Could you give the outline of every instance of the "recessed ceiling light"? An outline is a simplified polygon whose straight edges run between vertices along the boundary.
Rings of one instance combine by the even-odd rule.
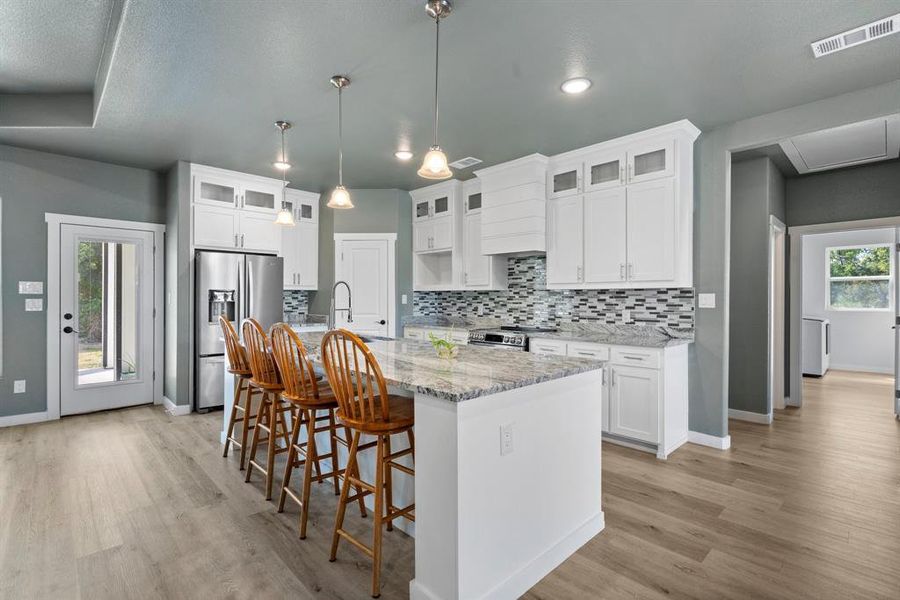
[[[413,156],[413,152],[406,150],[397,150],[394,154],[397,159],[404,161],[410,160]]]
[[[273,163],[273,166],[277,169],[284,171],[289,170],[291,167],[290,163],[282,161],[277,161]]]
[[[585,91],[591,87],[592,83],[589,79],[581,77],[577,78],[574,78],[564,81],[561,86],[561,90],[565,93],[570,94],[579,94]]]

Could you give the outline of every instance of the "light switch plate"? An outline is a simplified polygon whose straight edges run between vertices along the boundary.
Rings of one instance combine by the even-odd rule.
[[[716,293],[699,293],[698,296],[698,308],[716,308]]]
[[[402,294],[401,297],[401,303],[402,305],[406,305],[408,301],[407,295],[406,294]]]
[[[16,394],[25,393],[26,389],[26,380],[14,380],[14,388],[13,392]]]
[[[38,312],[43,310],[43,298],[27,298],[25,301],[25,310],[28,312]]]
[[[502,457],[513,452],[514,446],[513,441],[514,423],[508,423],[500,426],[500,432],[501,442],[500,453]]]
[[[19,294],[43,294],[43,282],[39,281],[19,281],[18,284]]]

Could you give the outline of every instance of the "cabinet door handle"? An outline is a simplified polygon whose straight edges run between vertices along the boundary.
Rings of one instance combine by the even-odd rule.
[[[604,367],[601,372],[602,372],[602,385],[606,386],[607,382],[607,371],[605,367]]]
[[[623,280],[625,279],[625,265],[622,263],[620,263],[620,279]]]
[[[628,263],[627,268],[627,275],[630,280],[634,277],[633,272],[633,265],[632,263]]]
[[[580,174],[576,174],[576,191],[582,191],[582,186],[583,182],[582,181],[582,177]]]
[[[625,181],[624,167],[620,167],[620,171],[619,176],[620,183],[624,183]]]
[[[240,236],[240,245],[243,249],[244,245],[244,236],[243,232]]]
[[[633,164],[628,163],[628,174],[627,179],[629,182],[633,181],[634,176],[633,169]]]
[[[583,281],[583,268],[584,267],[581,266],[577,267],[577,279],[579,282]]]

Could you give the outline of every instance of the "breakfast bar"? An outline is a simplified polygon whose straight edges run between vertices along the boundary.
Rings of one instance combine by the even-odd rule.
[[[366,340],[393,392],[414,396],[416,447],[414,484],[408,477],[396,477],[393,490],[399,507],[416,500],[416,527],[397,525],[415,538],[415,577],[410,583],[410,598],[436,600],[487,598],[517,598],[605,527],[601,503],[601,365],[591,360],[462,346],[456,359],[439,359],[430,343],[411,340],[371,340]],[[299,333],[310,356],[318,362],[322,332]],[[225,400],[228,415],[231,395],[226,389]],[[363,478],[371,466],[361,461]]]

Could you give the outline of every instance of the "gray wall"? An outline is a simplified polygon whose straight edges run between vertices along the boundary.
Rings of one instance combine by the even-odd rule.
[[[768,412],[767,386],[768,368],[768,264],[769,216],[773,215],[784,222],[784,178],[768,157],[732,163],[731,186],[731,231],[730,266],[732,274],[730,281],[729,408],[764,414]]]
[[[716,309],[698,308],[695,321],[696,335],[690,354],[690,430],[716,436],[725,436],[728,430],[727,418],[729,317],[730,247],[730,187],[731,153],[772,144],[783,138],[896,113],[900,102],[900,80],[866,89],[717,127],[701,135],[695,147],[694,278],[697,291],[717,294]],[[791,355],[792,369],[799,357]]]
[[[165,364],[164,395],[175,404],[186,405],[191,403],[191,374],[193,362],[191,349],[192,315],[191,301],[190,204],[191,184],[189,163],[179,160],[166,174],[166,220],[167,228],[165,254]]]
[[[397,233],[396,257],[397,307],[396,322],[398,336],[401,332],[402,317],[412,314],[412,217],[411,198],[408,192],[396,189],[350,189],[354,205],[352,210],[335,210],[327,207],[328,194],[323,194],[320,206],[319,255],[319,291],[310,296],[310,313],[327,314],[329,309],[330,294],[334,281],[334,233]],[[405,294],[409,300],[406,305],[401,305],[401,297]]]
[[[17,282],[21,280],[43,281],[46,289],[47,277],[47,227],[43,216],[46,212],[105,218],[161,223],[165,221],[164,179],[156,172],[0,145],[0,196],[3,200],[2,231],[3,356],[4,360],[3,376],[0,380],[0,416],[46,411],[46,312],[24,312],[24,296],[18,296]],[[27,379],[27,393],[12,394],[14,379]]]
[[[787,202],[787,225],[793,226],[889,217],[900,215],[900,159],[801,176],[787,180],[786,188]]]

